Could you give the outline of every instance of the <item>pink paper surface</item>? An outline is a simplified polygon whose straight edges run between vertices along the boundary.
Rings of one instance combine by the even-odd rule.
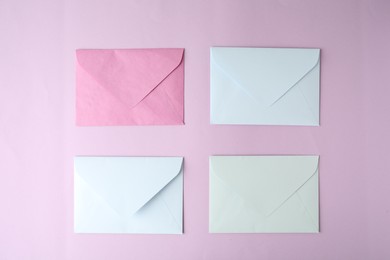
[[[183,49],[123,49],[121,50],[78,50],[76,56],[76,124],[80,126],[136,125],[172,125],[183,124],[184,104],[184,74]]]
[[[390,168],[389,163],[390,131],[389,104],[390,32],[390,2],[386,0],[206,0],[194,1],[160,0],[129,1],[125,0],[49,0],[32,0],[28,1],[2,0],[0,4],[0,177],[0,259],[60,259],[84,260],[117,259],[205,260],[266,259],[271,260],[390,259]],[[221,154],[320,154],[320,234],[258,234],[208,235],[208,156]],[[321,127],[244,126],[217,126],[209,124],[209,46],[306,47],[321,47]],[[185,156],[184,183],[184,235],[78,235],[73,233],[73,155]],[[76,127],[75,49],[185,48],[185,126],[152,126]]]

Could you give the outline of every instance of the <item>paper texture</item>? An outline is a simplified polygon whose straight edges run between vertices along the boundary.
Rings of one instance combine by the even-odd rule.
[[[318,199],[318,156],[211,156],[210,161],[210,199],[209,232],[214,233],[312,233],[319,232]]]
[[[302,125],[315,126],[319,125],[319,92],[320,70],[320,49],[260,48],[246,48],[212,47],[211,53],[211,124],[267,125]]]
[[[183,61],[184,49],[123,49],[119,50],[77,50],[76,79],[76,123],[80,126],[134,125],[178,125],[183,124],[184,112],[184,65]]]
[[[137,233],[160,234],[181,234],[183,229],[182,223],[183,169],[183,157],[84,157],[74,157],[74,232],[79,233]]]

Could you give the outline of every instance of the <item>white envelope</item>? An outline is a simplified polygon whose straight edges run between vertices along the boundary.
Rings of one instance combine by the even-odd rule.
[[[183,199],[183,157],[85,157],[74,157],[74,232],[79,233],[133,233],[166,234],[181,234],[183,229],[182,223]]]
[[[314,233],[319,232],[318,183],[318,156],[211,156],[210,161],[210,185],[209,232],[214,233]]]
[[[211,52],[211,124],[267,125],[298,125],[319,126],[319,121],[320,49],[280,48],[246,48],[212,47]]]

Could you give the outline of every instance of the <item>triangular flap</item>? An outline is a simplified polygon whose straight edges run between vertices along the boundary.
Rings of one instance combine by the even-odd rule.
[[[184,53],[184,49],[141,49],[97,50],[76,50],[77,61],[82,70],[77,73],[88,73],[102,87],[106,89],[123,103],[131,108],[135,106],[141,101],[182,63]]]
[[[319,63],[320,53],[320,49],[286,48],[242,48],[220,47],[213,47],[211,50],[211,63],[227,75],[241,88],[252,96],[261,103],[268,106],[271,105],[279,99],[297,83]]]
[[[318,156],[214,156],[210,158],[210,165],[213,173],[232,189],[232,191],[238,194],[258,211],[264,217],[268,216],[290,197],[316,173],[318,165]]]
[[[75,167],[75,173],[79,176],[115,210],[122,216],[130,216],[140,209],[178,175],[181,171],[183,161],[183,157],[75,157],[74,161]]]

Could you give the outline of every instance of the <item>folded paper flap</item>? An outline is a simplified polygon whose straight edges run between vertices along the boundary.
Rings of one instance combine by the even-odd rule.
[[[141,101],[167,77],[182,63],[184,53],[184,49],[122,49],[118,50],[77,50],[76,53],[78,65],[83,69],[79,73],[88,73],[101,87],[105,88],[123,103],[127,105],[131,108],[135,106]]]
[[[319,63],[320,49],[281,48],[237,48],[215,47],[211,49],[211,59],[214,64],[227,75],[234,80],[238,87],[242,88],[257,100],[265,105],[271,105],[279,99],[307,74]]]
[[[77,174],[119,214],[123,216],[130,216],[139,210],[177,176],[181,171],[183,161],[183,157],[75,157],[75,174]]]
[[[318,156],[212,156],[210,162],[212,173],[222,181],[245,200],[249,205],[253,207],[264,217],[270,215],[298,190],[317,172],[318,166]]]

